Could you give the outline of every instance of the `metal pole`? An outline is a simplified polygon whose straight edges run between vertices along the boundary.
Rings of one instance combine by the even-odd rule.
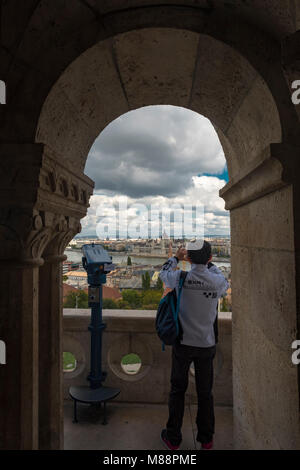
[[[102,321],[102,284],[98,285],[89,287],[96,293],[97,302],[93,303],[91,307],[91,322],[88,328],[91,333],[91,346],[90,369],[90,373],[87,379],[90,383],[90,387],[94,389],[101,387],[102,383],[105,379],[106,373],[102,371],[102,334],[106,326]]]

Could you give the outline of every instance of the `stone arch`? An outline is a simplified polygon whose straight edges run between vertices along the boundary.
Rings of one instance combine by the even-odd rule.
[[[66,161],[83,171],[88,150],[98,135],[109,122],[127,111],[148,105],[167,104],[182,106],[198,112],[209,118],[221,135],[228,164],[230,176],[237,175],[243,166],[256,159],[272,143],[281,142],[282,136],[280,119],[277,107],[265,82],[245,59],[230,47],[208,36],[182,30],[149,28],[117,35],[114,39],[101,41],[83,54],[67,68],[51,91],[42,110],[36,136],[37,141],[43,143],[53,151],[61,162]]]
[[[258,255],[266,262],[274,262],[274,255],[282,260],[278,240],[272,239],[270,250],[268,236],[262,229],[264,223],[275,233],[274,221],[276,210],[283,218],[291,200],[291,189],[285,185],[283,178],[283,166],[274,151],[287,140],[294,142],[294,131],[285,124],[284,117],[290,112],[275,99],[278,85],[271,76],[267,84],[268,72],[263,65],[254,69],[253,63],[237,52],[237,48],[209,35],[183,29],[164,28],[143,28],[117,34],[114,38],[104,39],[86,51],[66,69],[51,91],[42,110],[36,135],[37,142],[45,144],[45,152],[51,151],[55,159],[70,168],[75,167],[79,173],[83,172],[86,158],[90,147],[102,129],[111,121],[125,112],[143,106],[159,104],[169,104],[185,107],[201,113],[212,121],[225,151],[231,180],[222,193],[231,212],[233,273],[233,290],[235,323],[234,350],[234,385],[235,405],[244,411],[236,420],[236,445],[246,448],[249,444],[249,436],[243,432],[244,420],[254,426],[265,405],[258,397],[257,390],[253,385],[253,392],[258,404],[253,403],[253,396],[249,399],[244,387],[249,378],[243,376],[244,369],[255,367],[253,361],[239,358],[247,341],[254,337],[257,351],[269,330],[268,319],[262,314],[267,308],[262,299],[257,293],[257,277],[254,261]],[[285,333],[281,335],[274,334],[271,340],[279,348],[286,348],[290,330],[295,327],[295,315],[288,326],[283,319],[278,321]],[[244,332],[243,319],[239,310],[255,317],[259,311],[264,319],[260,324],[262,334],[248,318],[248,332]],[[271,289],[275,293],[282,279],[280,275],[273,286],[274,279],[267,281],[262,290],[266,292]],[[291,233],[289,216],[280,238],[284,246]],[[266,438],[265,445],[275,446],[276,437],[270,434]],[[286,269],[283,276],[293,284],[293,270]],[[285,279],[283,294],[284,302],[289,295]],[[254,296],[250,308],[243,300],[249,296]],[[272,381],[275,377],[264,369],[264,374]],[[288,239],[288,250],[293,250],[292,240]],[[296,376],[295,370],[291,381],[295,386]],[[278,360],[283,364],[288,362],[286,357]],[[248,281],[253,287],[243,290]],[[282,96],[284,102],[288,95],[285,91]],[[256,303],[256,298],[262,302],[261,306]],[[295,311],[293,300],[290,309]],[[285,375],[283,367],[279,374]],[[295,420],[290,430],[297,425]],[[281,436],[284,442],[288,436]],[[268,353],[272,350],[270,342]],[[243,387],[239,383],[242,377]],[[260,376],[261,385],[264,379]]]
[[[284,136],[299,140],[297,128],[290,128],[294,111],[290,103],[290,93],[282,73],[280,58],[281,51],[279,43],[269,34],[256,27],[253,21],[245,21],[246,15],[223,6],[210,8],[202,7],[202,2],[196,5],[191,2],[187,5],[163,5],[157,4],[146,6],[137,1],[133,7],[120,9],[120,5],[111,8],[107,5],[99,9],[98,5],[84,5],[74,0],[74,7],[71,14],[66,4],[61,9],[53,10],[49,15],[46,2],[41,1],[31,13],[16,55],[16,61],[25,62],[28,66],[26,70],[7,70],[7,78],[12,82],[10,86],[11,96],[11,112],[17,105],[21,119],[26,114],[29,119],[24,127],[11,129],[9,123],[9,113],[5,115],[7,124],[5,130],[8,138],[12,138],[12,132],[16,132],[26,140],[34,138],[42,106],[51,89],[62,73],[77,57],[98,42],[127,32],[150,27],[179,29],[208,35],[231,47],[247,59],[265,81],[277,104]],[[63,48],[57,46],[55,40],[58,34]],[[292,30],[291,24],[287,24],[286,28]],[[34,93],[35,99],[33,104],[31,98]],[[249,37],[256,39],[249,42]],[[233,23],[234,27],[228,27]]]
[[[83,173],[86,157],[90,147],[102,129],[111,121],[125,112],[147,105],[168,104],[185,107],[201,113],[211,120],[217,131],[225,152],[231,180],[222,193],[232,214],[233,263],[236,263],[233,275],[235,301],[234,306],[237,310],[241,301],[243,312],[248,310],[240,298],[243,294],[239,292],[240,284],[252,279],[253,261],[258,254],[256,244],[264,246],[268,244],[265,235],[261,236],[251,210],[261,215],[270,227],[274,218],[271,214],[281,205],[280,214],[284,214],[290,200],[290,190],[285,188],[282,172],[283,164],[273,156],[275,146],[287,141],[295,142],[294,126],[288,127],[286,119],[294,111],[285,105],[290,97],[284,83],[275,80],[263,62],[259,63],[249,51],[243,55],[247,48],[243,40],[238,46],[233,40],[224,42],[216,30],[205,34],[178,28],[154,28],[148,27],[126,31],[102,40],[82,54],[67,68],[53,87],[42,109],[36,135],[36,141],[45,145],[60,163]],[[254,334],[255,327],[249,322],[247,337],[243,336],[242,320],[238,315],[235,320],[239,338],[234,344],[234,378],[235,406],[241,406],[248,420],[256,420],[263,403],[254,406],[252,399],[247,403],[245,392],[239,388],[243,370],[242,362],[238,357],[243,344]],[[249,445],[248,437],[242,434],[243,418],[239,417],[236,421],[237,444],[243,447]],[[251,234],[251,241],[245,242],[246,233],[242,228],[244,221]],[[250,265],[250,270],[241,275],[240,266]],[[272,340],[279,346],[282,340],[275,335]],[[269,435],[267,439],[275,446],[273,436]],[[264,252],[263,259],[268,260],[270,255]],[[286,271],[285,276],[292,282],[292,277]],[[274,241],[274,254],[279,247]],[[269,194],[267,202],[261,198]],[[272,48],[271,54],[276,54],[276,48]],[[279,93],[282,101],[275,100]],[[271,192],[278,189],[279,195]],[[265,212],[269,203],[270,212]],[[253,209],[247,206],[253,202]],[[261,325],[264,331],[267,323]],[[271,288],[267,284],[263,290]],[[287,341],[287,334],[282,341]],[[254,301],[255,308],[260,309]]]

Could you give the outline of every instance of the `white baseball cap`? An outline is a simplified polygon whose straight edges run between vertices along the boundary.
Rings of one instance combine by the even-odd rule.
[[[186,244],[186,250],[188,251],[197,250],[201,250],[203,247],[204,243],[204,239],[198,238],[200,239],[196,239],[192,240]]]

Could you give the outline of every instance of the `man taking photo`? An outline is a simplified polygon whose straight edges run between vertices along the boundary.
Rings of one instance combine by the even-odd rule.
[[[181,333],[172,348],[171,390],[169,397],[169,417],[166,427],[161,433],[161,438],[165,446],[170,450],[177,450],[182,440],[181,428],[183,423],[185,395],[188,385],[188,375],[191,363],[194,362],[196,387],[198,400],[198,406],[196,422],[197,426],[197,439],[201,444],[203,449],[211,449],[213,445],[213,438],[215,422],[212,390],[213,382],[213,362],[216,352],[216,338],[214,325],[216,320],[218,299],[225,294],[229,286],[227,281],[220,270],[212,262],[211,246],[206,240],[197,240],[187,244],[186,251],[182,246],[178,249],[176,255],[170,258],[163,266],[159,276],[164,283],[166,288],[176,288],[178,295],[178,288],[181,270],[176,269],[178,262],[184,259],[191,263],[191,268],[186,277],[182,291],[179,309],[179,320]]]

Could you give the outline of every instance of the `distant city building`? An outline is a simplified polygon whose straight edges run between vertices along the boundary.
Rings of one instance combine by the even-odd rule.
[[[136,289],[141,290],[142,288],[142,280],[141,276],[132,276],[131,278],[127,279],[125,278],[120,280],[119,285],[120,292],[121,291],[125,289]]]
[[[87,286],[87,273],[84,271],[70,271],[65,274],[66,275],[68,279],[66,281],[67,284],[71,286],[79,288],[83,288]]]
[[[62,271],[63,269],[63,275],[66,275],[68,272],[73,271],[79,270],[81,263],[75,263],[67,260],[63,262],[63,266]]]

